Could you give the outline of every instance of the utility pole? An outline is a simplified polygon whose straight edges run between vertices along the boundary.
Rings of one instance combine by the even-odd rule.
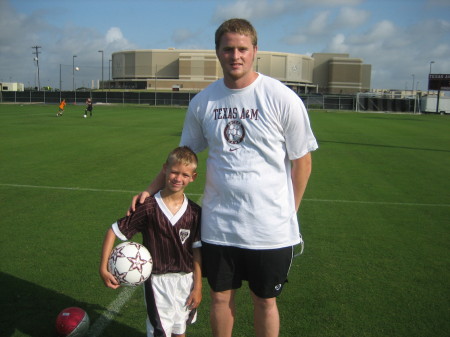
[[[73,72],[73,90],[75,93],[75,69],[76,71],[74,61],[75,57],[77,57],[77,55],[73,55],[73,70],[72,68]]]
[[[39,49],[43,47],[39,46],[36,45],[36,46],[31,47],[35,49],[35,50],[36,51],[31,54],[36,55],[34,59],[35,60],[37,64],[38,80],[38,91],[40,91],[40,82],[39,65]]]
[[[103,67],[104,57],[103,50],[100,50],[97,52],[101,53],[102,57],[101,68],[102,66],[101,73],[101,77],[102,79],[101,84],[101,88],[103,92],[104,86],[103,81],[104,83],[103,73],[104,65]],[[99,84],[99,88],[100,90],[100,86]]]

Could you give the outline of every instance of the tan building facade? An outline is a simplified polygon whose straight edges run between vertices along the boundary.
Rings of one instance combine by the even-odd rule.
[[[112,54],[112,81],[104,87],[123,89],[133,89],[163,91],[182,91],[197,92],[223,76],[222,70],[214,50],[186,50],[176,49],[158,50],[133,50],[116,52]],[[366,86],[370,87],[370,67],[364,67],[361,60],[346,57],[342,54],[318,54],[318,62],[311,56],[289,53],[258,51],[254,65],[255,71],[274,77],[284,83],[298,93],[318,92],[322,90],[329,90],[334,93],[346,93],[352,91],[357,92]],[[331,58],[325,55],[333,55]],[[365,78],[366,84],[362,82]]]
[[[348,54],[318,53],[314,53],[312,56],[315,62],[313,78],[318,87],[319,92],[331,94],[352,94],[360,92],[366,92],[370,91],[371,72],[371,65],[363,64],[363,60],[359,58],[350,58]]]

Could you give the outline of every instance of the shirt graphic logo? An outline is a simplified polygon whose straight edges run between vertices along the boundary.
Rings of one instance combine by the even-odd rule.
[[[187,240],[190,235],[190,230],[184,229],[180,229],[179,233],[180,239],[182,243],[183,244],[184,244],[186,240]]]
[[[275,290],[278,291],[282,288],[282,284],[279,284],[275,286]]]
[[[243,126],[240,121],[234,120],[228,123],[225,128],[224,132],[224,136],[227,142],[231,144],[238,144],[242,142],[245,137],[245,130]]]

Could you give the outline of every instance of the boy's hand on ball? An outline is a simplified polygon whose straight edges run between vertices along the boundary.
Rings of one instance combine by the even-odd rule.
[[[102,271],[104,272],[100,272],[101,277],[106,287],[108,287],[112,289],[116,289],[120,287],[120,283],[117,280],[112,274],[107,271]]]

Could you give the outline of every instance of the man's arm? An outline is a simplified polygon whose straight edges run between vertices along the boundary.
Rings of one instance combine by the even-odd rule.
[[[291,161],[292,165],[291,172],[291,176],[293,184],[295,203],[296,211],[298,211],[300,204],[307,186],[308,181],[311,173],[312,167],[312,158],[310,152],[302,157]]]
[[[147,197],[153,195],[160,190],[164,188],[165,182],[165,175],[163,169],[161,169],[161,170],[152,182],[147,188],[146,190],[136,195],[132,198],[132,202],[128,210],[126,215],[129,216],[135,211],[137,202],[138,203],[143,203]]]

